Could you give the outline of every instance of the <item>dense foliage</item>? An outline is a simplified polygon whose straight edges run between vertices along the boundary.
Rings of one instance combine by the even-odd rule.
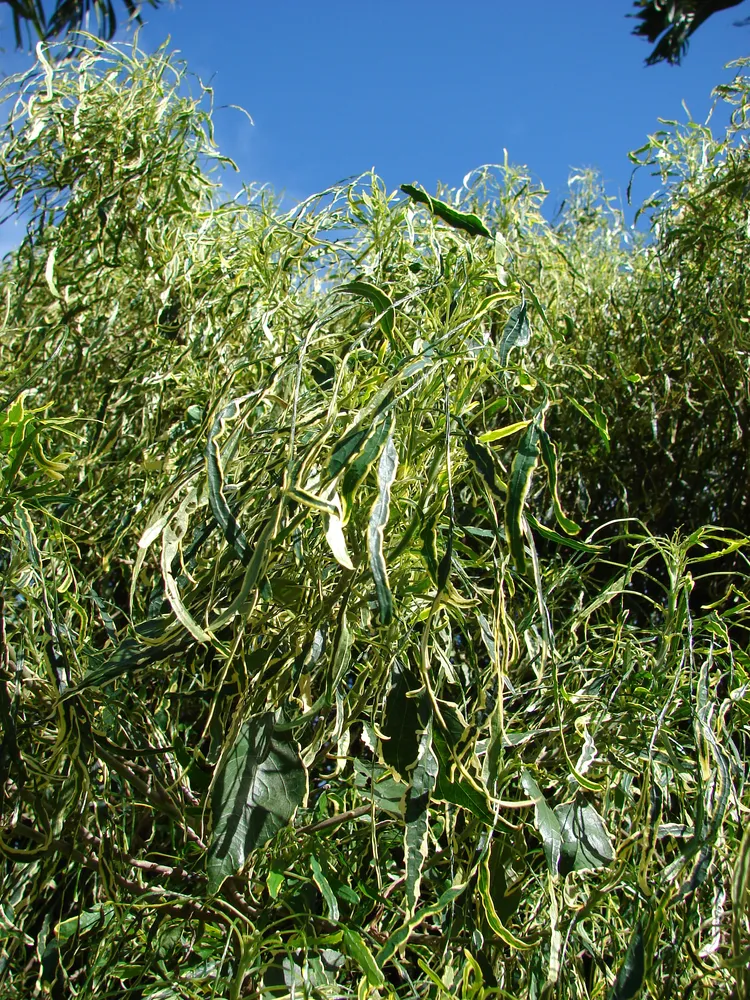
[[[102,45],[72,66],[46,64],[6,89],[19,98],[0,147],[1,195],[29,218],[28,236],[2,267],[0,572],[2,763],[0,990],[3,997],[495,997],[747,997],[749,855],[745,761],[750,748],[747,555],[749,418],[747,78],[741,75],[718,95],[736,106],[726,137],[692,123],[655,136],[633,158],[662,175],[647,239],[629,229],[589,175],[572,179],[570,200],[552,225],[540,214],[544,192],[508,163],[469,174],[460,190],[429,196],[416,184],[392,195],[370,174],[283,212],[262,189],[225,201],[208,168],[219,161],[203,92],[190,98],[182,72],[163,51],[152,58]]]
[[[11,9],[16,46],[21,49],[26,34],[26,41],[49,40],[73,34],[85,28],[98,31],[108,40],[112,39],[118,27],[117,10],[112,0],[57,0],[52,10],[43,0],[0,0],[0,4],[7,4]],[[146,3],[152,7],[158,7],[163,0],[121,0],[128,19],[140,22],[140,8]],[[80,42],[82,38],[68,37],[68,44],[74,49]]]

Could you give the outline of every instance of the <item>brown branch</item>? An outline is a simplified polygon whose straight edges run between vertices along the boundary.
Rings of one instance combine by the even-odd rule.
[[[329,817],[319,822],[302,827],[296,831],[300,834],[311,834],[337,826],[341,824],[370,814],[372,810],[371,805],[365,805],[349,811]]]

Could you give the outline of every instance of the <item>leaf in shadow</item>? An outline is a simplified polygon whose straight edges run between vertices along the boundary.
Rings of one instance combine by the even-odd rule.
[[[274,736],[274,716],[272,712],[250,718],[242,727],[222,766],[212,794],[213,830],[208,855],[207,869],[210,892],[217,892],[226,878],[240,871],[251,852],[264,845],[291,820],[297,807],[305,801],[307,790],[307,775],[299,757],[297,745]]]

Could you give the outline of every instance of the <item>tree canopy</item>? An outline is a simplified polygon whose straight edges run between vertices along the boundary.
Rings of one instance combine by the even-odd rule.
[[[641,23],[633,30],[634,34],[645,37],[650,43],[659,42],[646,60],[647,65],[653,65],[663,61],[673,64],[679,64],[687,51],[689,38],[707,19],[717,12],[738,6],[744,0],[636,0],[635,6],[639,8],[638,13],[630,15],[639,19]]]
[[[56,0],[52,9],[42,0],[0,0],[11,8],[17,48],[23,47],[25,34],[27,43],[33,40],[51,40],[66,36],[86,27],[108,40],[112,39],[116,31],[118,22],[116,6],[113,0]],[[121,0],[125,11],[129,19],[140,20],[140,10],[146,3],[153,8],[158,7],[164,0]],[[89,18],[93,18],[94,24],[89,25]]]
[[[0,142],[0,199],[30,219],[26,238],[0,268],[0,436],[0,784],[0,992],[4,998],[212,997],[515,998],[747,997],[750,685],[748,215],[748,63],[716,94],[734,113],[726,135],[692,121],[652,136],[632,158],[661,185],[645,207],[650,233],[633,231],[590,173],[571,179],[571,197],[554,223],[542,216],[543,190],[509,162],[472,171],[458,190],[426,191],[416,182],[392,193],[371,173],[284,210],[262,189],[227,202],[218,186],[209,107],[164,50],[150,56],[102,42],[72,63],[44,62],[4,87],[16,103]]]

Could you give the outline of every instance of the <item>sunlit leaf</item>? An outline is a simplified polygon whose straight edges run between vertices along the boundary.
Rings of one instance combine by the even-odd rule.
[[[370,282],[361,279],[353,281],[341,286],[338,290],[350,294],[359,296],[369,301],[381,315],[380,324],[383,333],[388,337],[392,337],[394,325],[394,311],[392,303],[387,294]]]
[[[527,315],[527,307],[525,301],[521,305],[513,306],[510,311],[498,346],[501,365],[506,366],[511,350],[515,347],[523,347],[529,344],[531,336],[531,330]]]
[[[407,914],[411,915],[414,911],[419,899],[422,870],[428,855],[428,835],[430,799],[435,786],[438,770],[438,763],[432,749],[432,729],[431,725],[425,729],[420,742],[418,757],[410,776],[410,783],[405,805],[405,824],[404,843]]]
[[[483,236],[490,237],[491,233],[479,217],[472,213],[463,213],[444,202],[430,196],[425,192],[412,184],[401,185],[401,190],[414,200],[427,206],[432,214],[446,222],[453,227],[464,231],[474,236]]]
[[[529,772],[525,768],[521,773],[521,783],[528,797],[534,800],[535,826],[541,837],[549,870],[553,874],[557,875],[561,856],[563,838],[559,819],[556,814],[548,805],[537,783]]]
[[[512,556],[520,573],[525,570],[526,561],[523,537],[523,518],[525,501],[529,491],[534,470],[538,461],[539,445],[538,427],[535,420],[528,427],[520,443],[512,464],[505,510],[505,526]]]
[[[372,509],[368,527],[368,547],[371,568],[375,585],[380,614],[380,624],[389,624],[393,614],[393,602],[384,555],[384,530],[389,518],[391,488],[398,470],[398,455],[392,437],[389,436],[380,458],[378,469],[378,496]]]

